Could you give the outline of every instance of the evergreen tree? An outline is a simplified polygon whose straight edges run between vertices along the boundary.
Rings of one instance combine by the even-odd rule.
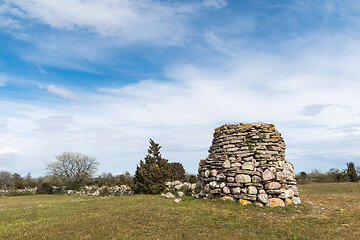
[[[165,182],[171,179],[171,171],[167,160],[161,156],[160,151],[161,146],[150,139],[149,144],[150,142],[149,150],[148,148],[148,153],[144,159],[144,161],[140,159],[140,163],[137,167],[134,178],[134,189],[136,193],[141,193],[154,194],[159,193],[165,189]]]
[[[173,163],[169,163],[172,175],[172,180],[184,180],[185,178],[185,170],[182,164],[178,162],[171,162]]]
[[[349,162],[348,164],[347,162],[347,168],[348,166],[347,173],[348,181],[353,182],[357,182],[358,178],[357,173],[355,168],[355,164],[353,162]]]

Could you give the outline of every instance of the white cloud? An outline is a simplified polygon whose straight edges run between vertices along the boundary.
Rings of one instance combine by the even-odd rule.
[[[87,31],[110,37],[116,37],[120,43],[127,43],[135,41],[150,41],[154,43],[169,44],[179,44],[188,33],[186,20],[196,16],[195,12],[200,12],[211,9],[218,9],[226,6],[226,1],[222,0],[208,0],[192,3],[175,3],[150,0],[126,0],[122,1],[106,0],[68,0],[58,1],[36,0],[15,0],[9,1],[5,10],[12,11],[14,15],[23,18],[35,19],[54,28],[73,31]]]
[[[99,157],[101,171],[134,171],[138,161],[146,155],[147,142],[150,137],[163,145],[163,156],[173,161],[179,161],[183,163],[187,171],[195,173],[199,159],[206,157],[214,128],[225,123],[249,122],[260,121],[274,123],[285,139],[287,146],[287,159],[294,162],[297,171],[318,168],[326,170],[331,167],[343,168],[349,159],[353,160],[360,157],[358,146],[360,139],[360,128],[354,127],[349,131],[337,130],[343,126],[352,126],[359,121],[360,104],[358,96],[358,73],[356,53],[348,52],[346,47],[340,48],[336,44],[337,54],[325,53],[318,49],[303,48],[297,55],[291,57],[252,52],[245,54],[246,58],[234,51],[224,51],[229,60],[218,61],[216,66],[174,65],[165,71],[169,81],[145,80],[138,83],[116,88],[99,88],[97,93],[89,93],[78,101],[70,105],[44,106],[35,108],[28,104],[11,107],[14,115],[22,114],[6,120],[9,131],[3,136],[12,140],[11,144],[20,149],[27,149],[29,158],[38,159],[36,169],[42,169],[45,161],[52,160],[54,155],[67,150],[79,151]],[[303,116],[304,106],[316,106],[304,112],[313,117]],[[340,72],[343,79],[351,79],[346,81],[338,81]],[[326,110],[319,103],[326,102]],[[339,65],[338,58],[344,59]]]
[[[71,0],[57,1],[35,0],[6,0],[2,5],[0,2],[0,29],[2,21],[5,25],[2,30],[16,39],[27,43],[18,48],[14,49],[21,58],[36,65],[42,73],[46,73],[46,65],[98,74],[104,74],[98,69],[105,66],[115,71],[119,71],[118,54],[123,54],[122,50],[132,45],[158,47],[164,47],[179,46],[188,47],[188,43],[199,34],[197,27],[193,24],[193,20],[197,21],[207,13],[226,6],[226,1],[222,0],[182,1],[130,0],[119,1],[109,0]]]
[[[214,128],[225,123],[249,122],[260,121],[274,123],[285,139],[287,146],[287,159],[295,163],[296,171],[345,166],[346,161],[360,159],[360,128],[356,125],[360,120],[360,101],[358,95],[360,87],[359,55],[360,43],[354,35],[310,35],[282,43],[269,53],[239,44],[237,39],[230,41],[212,28],[205,36],[211,49],[189,56],[195,59],[199,53],[206,64],[195,64],[193,60],[182,61],[165,69],[166,81],[151,79],[117,88],[99,88],[99,92],[86,94],[80,99],[73,91],[52,85],[41,86],[50,92],[66,98],[78,101],[63,105],[43,102],[31,102],[16,104],[1,102],[2,110],[5,114],[6,128],[1,129],[0,147],[8,144],[22,150],[24,157],[17,163],[25,173],[31,171],[40,174],[45,162],[51,160],[56,153],[69,150],[78,151],[99,157],[100,171],[134,171],[137,163],[146,155],[147,141],[151,137],[162,145],[163,156],[173,161],[181,161],[188,172],[195,173],[199,159],[206,157]],[[69,1],[57,2],[34,0],[25,0],[24,5],[19,1],[15,2],[29,15],[57,28],[73,30],[84,27],[100,34],[110,33],[137,39],[143,34],[145,41],[153,38],[147,33],[127,33],[127,23],[133,16],[121,15],[128,19],[109,27],[105,16],[98,16],[102,12],[94,13],[94,19],[86,23],[87,16],[81,14],[79,6],[63,9]],[[164,15],[152,18],[152,12],[133,22],[134,29],[139,30],[137,21],[149,20],[155,26],[151,28],[161,41],[170,31],[165,28],[164,32],[157,23]],[[107,0],[102,6],[105,14],[111,15],[122,4],[129,4],[129,13],[139,14],[142,10],[133,9],[134,2],[113,2],[116,6],[112,9],[106,6],[112,2]],[[177,9],[165,14],[185,14],[193,12],[198,5],[179,5]],[[84,58],[95,59],[100,57],[84,48]],[[101,1],[82,1],[91,9]],[[167,7],[158,3],[152,9],[159,11]],[[36,159],[31,166],[25,164]],[[81,15],[71,19],[76,12]],[[61,52],[64,48],[59,46],[57,51]],[[107,25],[109,30],[103,33]]]
[[[0,27],[16,29],[19,29],[20,27],[20,26],[19,22],[13,19],[5,17],[0,16]]]
[[[18,154],[19,152],[19,151],[13,148],[2,148],[4,149],[0,149],[0,155],[11,154]]]
[[[74,92],[62,87],[56,86],[51,84],[49,85],[40,85],[38,86],[42,89],[46,89],[49,93],[51,93],[55,94],[63,98],[65,98],[71,100],[77,100],[79,99],[78,95]]]

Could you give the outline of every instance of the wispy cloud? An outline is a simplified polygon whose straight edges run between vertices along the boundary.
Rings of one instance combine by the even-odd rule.
[[[112,64],[124,69],[128,66],[133,67],[133,73],[143,70],[143,61],[156,65],[157,69],[146,72],[146,76],[126,81],[126,77],[112,73],[110,82],[97,82],[97,92],[84,86],[80,96],[70,85],[50,79],[39,87],[63,98],[78,101],[46,101],[46,97],[29,101],[19,100],[2,101],[2,120],[0,146],[11,146],[24,152],[23,158],[17,160],[19,169],[40,174],[45,162],[52,159],[54,155],[67,150],[79,151],[99,157],[101,171],[134,171],[137,163],[146,154],[147,142],[150,137],[163,145],[163,155],[172,161],[181,161],[189,172],[196,172],[198,160],[207,156],[214,127],[227,123],[263,121],[275,124],[287,143],[287,159],[295,163],[296,171],[317,168],[325,170],[331,167],[342,168],[349,159],[360,159],[360,131],[357,125],[360,120],[359,80],[360,46],[354,21],[347,20],[359,17],[348,8],[335,12],[337,8],[322,1],[319,7],[311,1],[301,1],[301,5],[289,3],[282,5],[262,4],[247,5],[251,10],[244,16],[239,12],[233,12],[220,20],[230,19],[223,24],[208,18],[194,28],[189,20],[207,11],[222,8],[226,5],[225,1],[176,2],[164,1],[70,1],[20,0],[7,2],[14,12],[8,15],[32,25],[41,26],[48,31],[43,39],[32,36],[30,52],[19,50],[26,61],[39,66],[56,65],[64,68],[75,67],[88,73],[98,66]],[[133,53],[141,55],[142,59],[129,60]],[[140,45],[131,45],[139,42],[147,44],[144,52]],[[52,68],[50,77],[61,71],[57,68]],[[32,159],[37,159],[31,166],[25,165]],[[188,45],[190,38],[200,38]],[[125,44],[130,50],[124,55]],[[257,12],[264,5],[266,10]],[[279,16],[277,10],[282,9]]]
[[[63,98],[71,100],[75,100],[79,99],[78,95],[74,92],[62,87],[56,86],[51,84],[49,85],[39,85],[39,88],[44,89],[45,89],[50,93],[55,94]]]
[[[94,0],[77,1],[67,0],[55,2],[43,0],[37,0],[11,1],[7,0],[0,4],[0,29],[17,40],[27,43],[13,50],[25,61],[40,66],[39,70],[43,73],[44,67],[51,66],[98,74],[100,66],[105,66],[115,72],[122,68],[117,62],[118,56],[128,52],[128,46],[137,46],[139,52],[150,51],[154,48],[188,47],[188,43],[198,36],[199,30],[193,25],[193,21],[197,21],[206,14],[217,11],[227,5],[226,0],[176,1],[137,0],[132,1]],[[146,58],[146,54],[142,54],[141,58]],[[1,21],[4,25],[1,29]],[[139,50],[144,47],[148,49]]]
[[[11,154],[18,154],[19,152],[19,151],[13,148],[8,148],[10,147],[6,148],[0,149],[0,155]]]
[[[16,0],[12,1],[7,1],[6,9],[16,16],[25,19],[34,19],[54,28],[72,31],[87,31],[109,37],[116,37],[118,43],[127,43],[135,41],[152,41],[153,43],[170,44],[170,45],[177,44],[187,35],[187,26],[186,19],[194,17],[193,13],[214,9],[218,9],[224,7],[227,3],[223,0],[206,0],[193,3],[178,3],[164,2],[149,0],[120,1],[106,0],[92,0],[78,1],[66,0],[58,2],[54,2],[43,0]]]
[[[326,108],[332,105],[328,104],[312,104],[304,107],[304,108],[301,112],[302,115],[307,116],[314,116],[320,113]]]
[[[0,87],[5,87],[6,86],[7,78],[8,77],[2,76],[0,74]]]
[[[47,74],[47,70],[46,72],[41,66],[38,65],[36,66],[42,74]]]
[[[68,125],[69,125],[73,122],[73,118],[70,116],[49,116],[48,118],[42,119],[38,121],[39,126],[38,130],[41,131],[45,131],[49,132],[61,130],[62,131],[66,130]]]
[[[204,0],[202,3],[202,5],[206,7],[213,8],[217,9],[225,7],[227,5],[227,1],[225,0]]]
[[[295,56],[280,56],[276,54],[249,52],[242,50],[225,51],[227,58],[221,58],[217,65],[175,64],[165,70],[168,81],[150,79],[119,87],[106,88],[101,86],[96,93],[88,93],[81,99],[70,106],[66,105],[58,106],[54,109],[44,106],[44,110],[28,111],[29,106],[18,107],[19,111],[27,114],[30,126],[26,134],[30,134],[35,142],[43,142],[47,149],[42,153],[49,157],[65,150],[76,150],[98,156],[102,163],[102,170],[125,169],[133,172],[136,165],[146,152],[147,142],[150,136],[163,145],[164,156],[173,161],[181,161],[189,172],[194,172],[199,159],[205,157],[210,144],[212,132],[215,127],[227,123],[249,122],[260,121],[274,123],[285,139],[287,146],[287,159],[295,163],[297,170],[312,170],[310,168],[343,167],[346,161],[360,155],[357,143],[360,139],[360,135],[356,132],[335,131],[335,127],[351,125],[358,122],[360,117],[357,113],[360,111],[356,81],[338,82],[338,75],[328,69],[342,69],[342,76],[351,75],[359,71],[355,65],[339,65],[336,59],[340,56],[344,59],[357,59],[353,52],[348,52],[346,47],[340,48],[335,43],[336,55],[326,51],[326,58],[320,58],[324,53],[322,49],[305,47]],[[309,159],[323,156],[317,165],[309,165]],[[344,155],[343,144],[351,155]],[[322,163],[329,159],[326,166]],[[339,157],[336,162],[334,155]]]

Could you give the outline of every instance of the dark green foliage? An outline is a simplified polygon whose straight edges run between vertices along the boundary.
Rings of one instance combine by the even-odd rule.
[[[308,179],[307,178],[307,173],[303,171],[301,172],[300,173],[300,174],[296,176],[297,178],[298,185],[299,184],[303,184],[307,183]]]
[[[351,182],[355,182],[359,180],[359,178],[358,173],[357,173],[355,164],[353,162],[349,162],[348,164],[347,162],[347,169],[340,170],[336,168],[333,168],[324,173],[319,170],[315,169],[310,173],[302,172],[296,177],[299,184],[305,184],[309,182],[318,182],[322,183],[335,182],[344,182],[348,181]]]
[[[89,184],[94,184],[100,186],[100,187],[105,185],[106,186],[114,186],[127,185],[131,187],[133,187],[133,178],[130,174],[130,173],[126,171],[124,174],[122,174],[114,176],[110,173],[103,173],[99,176],[93,179]]]
[[[21,189],[25,187],[24,185],[24,181],[20,174],[16,173],[15,172],[12,176],[13,182],[13,187],[16,189]]]
[[[74,182],[72,181],[68,181],[70,182],[66,182],[65,185],[65,189],[68,190],[80,190],[80,189],[83,185],[84,184]]]
[[[110,194],[110,192],[108,188],[106,187],[104,188],[100,191],[99,195],[105,197],[105,196],[109,196]]]
[[[306,172],[301,172],[300,175],[300,179],[302,180],[306,180],[307,174]]]
[[[254,143],[252,139],[247,137],[246,136],[245,141],[248,146],[249,150],[254,150],[255,146],[256,148],[256,143]]]
[[[105,173],[105,172],[103,173],[92,181],[90,184],[95,184],[101,187],[102,186],[115,186],[116,184],[115,177],[109,172],[110,173]]]
[[[37,188],[36,193],[39,194],[53,194],[53,186],[51,184],[47,183],[41,183]]]
[[[185,177],[185,182],[194,183],[196,183],[197,179],[196,175],[192,174],[186,174]]]
[[[357,182],[358,180],[357,172],[356,171],[355,164],[353,162],[349,162],[348,164],[347,162],[347,170],[346,174],[349,182]]]
[[[340,170],[336,168],[332,168],[326,173],[328,181],[326,182],[342,182],[347,181],[346,176],[346,174],[345,170],[340,171]]]
[[[179,190],[181,191],[187,196],[191,196],[192,194],[192,192],[190,188],[188,187],[190,186],[184,185],[186,186],[181,186],[183,187]],[[175,191],[174,193],[175,197],[177,194]]]
[[[134,182],[134,189],[135,193],[156,194],[162,192],[165,188],[165,182],[170,180],[172,176],[170,167],[169,166],[168,161],[161,156],[160,151],[161,146],[150,139],[149,144],[150,142],[149,150],[148,148],[148,153],[144,159],[140,161],[140,165],[138,165],[135,173]]]
[[[170,180],[184,180],[185,178],[185,170],[182,164],[178,162],[171,162],[173,163],[169,163],[172,175],[172,179]]]
[[[193,183],[191,184],[196,183],[197,179],[196,175],[191,175],[189,181],[189,183]]]
[[[321,183],[330,182],[341,182],[348,181],[345,170],[340,170],[336,168],[331,169],[325,173],[323,173],[319,170],[315,169],[310,173],[302,172],[298,175],[297,176],[297,180],[299,184],[305,184],[309,182],[323,182]]]
[[[48,175],[41,179],[37,179],[41,182],[39,183],[44,182],[45,182],[50,184],[54,186],[61,187],[65,185],[65,184],[62,180],[62,179],[55,175]]]
[[[133,176],[131,176],[129,172],[126,171],[124,174],[117,175],[115,178],[117,186],[118,185],[127,185],[131,187],[135,186],[134,185],[133,180]]]

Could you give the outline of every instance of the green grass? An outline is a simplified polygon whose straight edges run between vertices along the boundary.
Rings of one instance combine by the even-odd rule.
[[[304,194],[337,194],[356,193],[360,194],[360,183],[350,182],[345,182],[341,183],[313,183],[302,185],[298,185],[301,189],[301,193]]]
[[[303,202],[302,206],[273,209],[250,206],[243,206],[238,203],[197,199],[186,197],[183,202],[177,204],[170,200],[164,199],[157,195],[141,195],[122,197],[83,197],[63,195],[44,195],[5,197],[0,197],[0,239],[298,239],[360,239],[360,183],[317,184],[313,183],[299,186]]]

